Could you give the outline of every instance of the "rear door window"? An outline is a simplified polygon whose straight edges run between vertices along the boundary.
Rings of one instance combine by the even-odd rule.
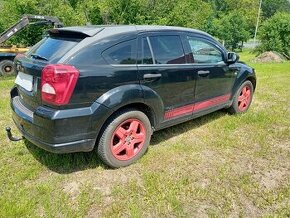
[[[64,53],[65,54],[75,46],[77,45],[80,40],[78,39],[66,38],[62,38],[46,37],[41,41],[37,44],[29,51],[28,56],[34,58],[45,60],[52,62],[56,62],[63,57]]]
[[[171,35],[161,35],[159,36],[151,36],[149,37],[151,46],[152,48],[155,61],[155,64],[182,64],[186,63],[185,56],[181,40],[179,36]]]
[[[153,60],[151,51],[149,46],[148,41],[149,40],[148,37],[143,37],[142,40],[142,57],[141,64],[153,64]]]
[[[136,49],[137,40],[135,38],[134,40],[130,40],[128,41],[122,42],[111,47],[103,52],[102,55],[106,61],[110,64],[136,64],[136,60],[137,56]]]

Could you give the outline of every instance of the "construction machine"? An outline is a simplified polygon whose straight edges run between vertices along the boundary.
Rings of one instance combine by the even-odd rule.
[[[14,35],[29,25],[34,24],[34,25],[38,25],[42,24],[51,25],[55,28],[63,27],[63,25],[57,17],[50,16],[30,15],[24,15],[19,21],[2,33],[0,35],[0,76],[3,75],[7,75],[12,74],[16,71],[14,71],[13,61],[16,55],[28,51],[28,48],[22,48],[15,46],[4,46],[3,43],[9,39]]]

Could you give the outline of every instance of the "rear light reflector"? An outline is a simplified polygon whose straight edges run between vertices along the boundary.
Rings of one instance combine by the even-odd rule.
[[[42,71],[41,80],[41,91],[42,101],[50,104],[57,105],[64,105],[69,103],[71,97],[75,87],[77,81],[79,76],[79,71],[74,67],[69,65],[59,64],[45,66]]]

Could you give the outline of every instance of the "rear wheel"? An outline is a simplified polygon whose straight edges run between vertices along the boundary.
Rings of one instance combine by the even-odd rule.
[[[110,119],[105,128],[99,141],[98,150],[98,154],[104,163],[111,167],[116,168],[127,166],[137,161],[141,157],[142,157],[148,148],[152,132],[150,122],[147,116],[143,112],[135,110],[127,110],[117,114]]]
[[[233,99],[233,103],[229,109],[228,109],[231,114],[243,113],[246,112],[251,104],[253,95],[253,86],[251,82],[249,81],[245,81],[240,87],[236,93]]]
[[[10,75],[14,74],[14,69],[13,62],[10,60],[4,60],[0,62],[0,75]]]

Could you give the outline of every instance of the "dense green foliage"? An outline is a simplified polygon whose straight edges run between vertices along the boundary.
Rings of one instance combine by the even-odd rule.
[[[120,1],[114,0],[52,0],[48,1],[42,0],[0,0],[0,8],[1,12],[0,23],[0,33],[20,19],[23,14],[29,14],[52,15],[59,17],[66,26],[92,24],[148,24],[171,25],[182,26],[204,30],[210,33],[221,41],[228,47],[235,50],[239,45],[248,40],[254,34],[259,4],[259,0],[222,0],[139,0],[124,0]],[[47,27],[42,27],[30,26],[8,42],[14,44],[33,45],[41,38]],[[282,11],[290,12],[290,2],[287,0],[263,0],[262,9],[263,9],[261,19],[264,20],[270,17],[277,12]]]
[[[263,0],[262,5],[263,15],[265,18],[269,18],[275,14],[277,12],[286,12],[290,13],[290,7],[289,0]]]
[[[279,52],[283,54],[289,58],[290,56],[290,13],[278,13],[263,23],[260,33],[261,45],[259,48],[260,51],[269,51],[273,50]]]
[[[207,31],[211,34],[219,38],[224,40],[225,46],[234,50],[241,46],[242,46],[243,42],[247,41],[250,38],[251,34],[249,30],[249,25],[246,20],[244,16],[240,13],[236,11],[233,11],[224,16],[219,19],[214,19],[210,27],[209,25]]]

